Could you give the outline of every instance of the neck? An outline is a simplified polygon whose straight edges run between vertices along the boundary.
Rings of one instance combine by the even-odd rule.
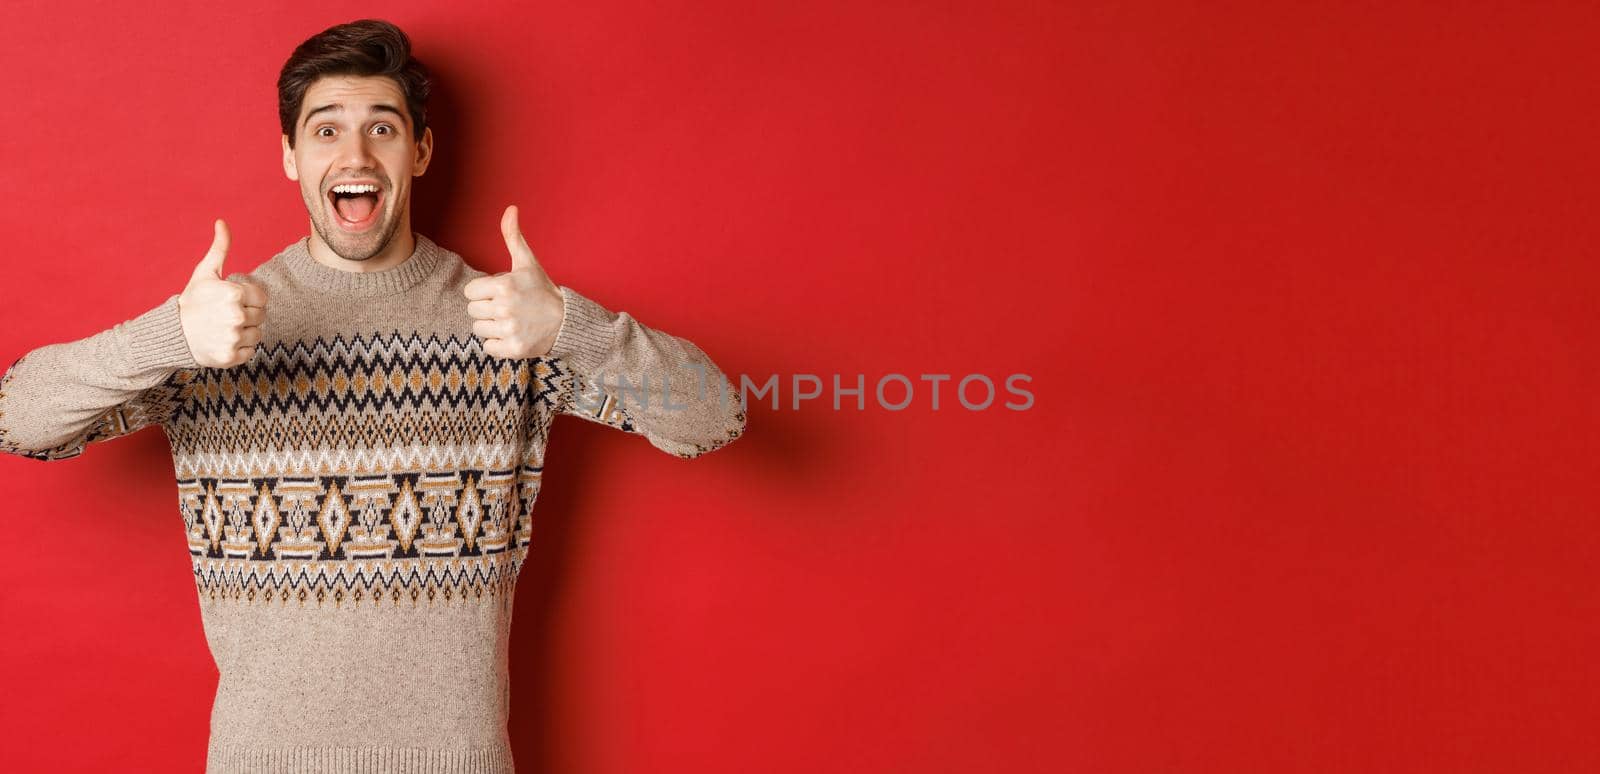
[[[329,266],[311,255],[312,235],[305,236],[290,245],[280,254],[283,262],[302,287],[315,292],[350,298],[376,298],[405,292],[430,276],[443,263],[460,258],[453,258],[454,254],[443,250],[424,235],[407,231],[407,235],[413,238],[415,249],[406,261],[382,270],[343,270]]]

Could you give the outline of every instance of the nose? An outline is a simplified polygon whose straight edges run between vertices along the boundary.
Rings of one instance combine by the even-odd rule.
[[[341,140],[338,158],[339,165],[343,168],[353,170],[372,170],[374,157],[368,144],[368,139],[364,133],[351,133]]]

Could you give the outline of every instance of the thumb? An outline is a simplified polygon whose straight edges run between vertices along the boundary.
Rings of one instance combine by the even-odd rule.
[[[224,260],[230,244],[230,234],[226,225],[222,219],[217,219],[214,223],[214,239],[209,249],[194,270],[194,275],[199,276],[203,275],[209,278],[223,279],[222,271]]]
[[[524,269],[540,269],[539,265],[533,252],[522,235],[518,221],[518,210],[516,205],[508,206],[502,218],[501,230],[512,260],[511,267],[513,271]]]

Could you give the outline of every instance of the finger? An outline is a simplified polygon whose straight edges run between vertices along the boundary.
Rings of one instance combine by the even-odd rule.
[[[238,283],[242,286],[243,291],[241,302],[248,309],[263,309],[267,306],[268,297],[266,292],[262,286],[250,281],[243,281]]]
[[[256,346],[248,346],[246,347],[237,347],[235,351],[240,359],[241,357],[241,363],[254,357],[256,353]]]
[[[502,338],[509,333],[510,321],[494,319],[486,320],[481,319],[473,321],[472,332],[479,337],[487,339]]]
[[[497,303],[492,299],[481,299],[469,302],[467,306],[467,312],[470,318],[483,320],[492,319],[500,316]]]
[[[470,281],[463,286],[463,294],[470,300],[488,300],[504,293],[506,289],[502,274],[480,276]]]
[[[211,246],[194,270],[195,275],[203,274],[208,277],[221,279],[223,263],[230,245],[231,237],[225,222],[221,219],[216,219],[214,223],[214,237]]]
[[[246,327],[256,327],[262,325],[265,319],[266,314],[264,308],[253,306],[245,306],[243,310],[244,312],[244,320],[242,325]]]
[[[240,339],[236,347],[253,347],[259,344],[263,335],[260,327],[246,327],[241,330],[240,335]]]
[[[511,271],[526,270],[541,270],[534,254],[522,234],[518,220],[518,208],[511,204],[504,212],[501,225],[502,233],[512,260]]]

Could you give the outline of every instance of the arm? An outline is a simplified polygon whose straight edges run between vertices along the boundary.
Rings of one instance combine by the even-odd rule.
[[[230,368],[253,357],[261,336],[267,298],[264,289],[244,274],[234,273],[224,280],[221,273],[231,237],[224,221],[216,219],[212,246],[193,270],[186,288],[143,314],[84,339],[39,347],[16,359],[0,378],[0,451],[45,461],[78,457],[87,444],[130,434],[151,424],[166,424],[183,399],[186,387],[204,367]]]
[[[179,316],[178,294],[173,294],[158,306],[134,318],[83,339],[39,347],[17,358],[0,378],[0,451],[43,461],[60,460],[80,455],[87,444],[130,434],[148,425],[164,423],[170,416],[187,381],[198,366],[185,339]]]
[[[645,326],[626,312],[614,313],[568,287],[560,287],[565,307],[562,322],[548,357],[557,360],[563,372],[558,411],[645,436],[653,446],[683,459],[693,458],[726,445],[744,433],[746,417],[741,396],[711,359],[694,343]]]

